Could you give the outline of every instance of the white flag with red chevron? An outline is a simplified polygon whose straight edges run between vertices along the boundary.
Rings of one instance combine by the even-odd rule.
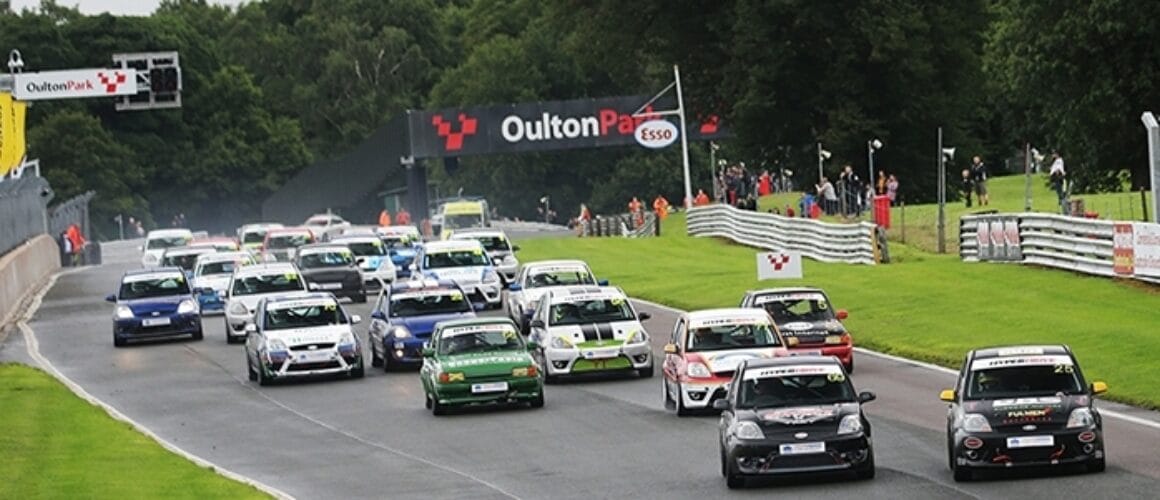
[[[756,254],[758,280],[781,279],[799,279],[803,277],[801,257],[800,252],[790,251],[778,251],[774,252],[761,252]]]

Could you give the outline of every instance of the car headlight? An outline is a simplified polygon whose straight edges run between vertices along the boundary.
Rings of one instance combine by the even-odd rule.
[[[858,415],[846,415],[841,421],[838,428],[838,434],[851,434],[861,432],[863,428],[861,417]]]
[[[229,305],[229,313],[233,315],[242,316],[249,314],[248,310],[244,304],[240,302],[234,302]]]
[[[342,334],[339,339],[338,342],[339,345],[351,345],[355,344],[355,337],[353,332],[347,331]]]
[[[687,365],[687,374],[689,377],[700,378],[707,378],[711,377],[711,373],[705,364],[698,362],[694,362]]]
[[[559,349],[570,349],[574,347],[571,342],[562,337],[553,337],[550,344],[551,347]]]
[[[130,319],[134,317],[134,314],[130,308],[126,306],[117,306],[116,308],[115,315],[117,319]]]
[[[179,305],[177,309],[177,314],[192,314],[198,312],[198,306],[195,301],[187,300],[183,300]]]
[[[397,339],[407,338],[411,337],[411,332],[405,327],[401,326],[397,326],[392,329],[393,336]]]
[[[833,345],[844,344],[848,342],[849,338],[849,334],[834,334],[825,336],[825,344],[829,345]]]
[[[738,421],[731,426],[730,430],[733,435],[740,439],[753,440],[761,440],[765,439],[764,433],[756,423],[749,421]]]
[[[644,343],[648,341],[648,337],[647,333],[643,330],[635,330],[626,337],[625,344],[635,344]]]
[[[289,351],[288,346],[280,339],[272,338],[266,340],[266,347],[267,351]]]
[[[502,260],[503,264],[510,266],[518,265],[518,261],[515,257],[511,255],[507,255]]]
[[[487,269],[483,275],[483,282],[498,282],[499,278],[498,274],[492,269]]]
[[[968,413],[963,415],[961,423],[962,430],[969,432],[992,432],[992,428],[984,415],[975,413]]]
[[[1089,408],[1078,408],[1073,410],[1069,416],[1067,423],[1067,428],[1086,427],[1094,426],[1095,422],[1094,417]]]

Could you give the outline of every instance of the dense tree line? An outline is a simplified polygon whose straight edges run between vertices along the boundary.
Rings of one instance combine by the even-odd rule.
[[[946,3],[917,0],[633,0],[267,0],[229,9],[200,0],[168,0],[150,17],[87,16],[47,1],[36,11],[0,14],[0,49],[20,48],[31,70],[102,66],[117,52],[178,50],[184,75],[183,109],[118,113],[103,99],[36,103],[29,114],[29,145],[61,198],[96,189],[94,221],[110,236],[113,216],[121,212],[160,226],[182,211],[192,224],[221,230],[257,215],[261,201],[303,166],[347,152],[404,109],[653,93],[670,83],[672,64],[680,64],[691,114],[723,116],[735,137],[722,142],[719,156],[760,169],[792,168],[799,187],[816,182],[816,142],[835,153],[827,165],[831,177],[847,162],[866,174],[866,141],[876,137],[887,144],[876,156],[876,167],[899,175],[906,199],[925,202],[935,194],[935,128],[943,127],[946,143],[960,148],[959,165],[978,153],[997,171],[1029,141],[1042,151],[1059,148],[1079,189],[1115,189],[1118,171],[1129,170],[1136,186],[1146,184],[1145,140],[1138,116],[1158,98],[1154,77],[1160,55],[1151,41],[1160,30],[1160,4],[1122,0],[966,0]],[[534,217],[539,196],[549,195],[565,217],[582,201],[598,212],[620,211],[632,195],[648,200],[660,193],[677,205],[683,195],[679,150],[613,149],[467,158],[449,172],[440,162],[429,164],[442,192],[485,194],[507,215]],[[707,144],[692,145],[694,188],[710,186],[711,168]]]

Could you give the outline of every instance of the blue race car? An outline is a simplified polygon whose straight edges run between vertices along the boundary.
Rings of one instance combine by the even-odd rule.
[[[409,278],[411,276],[410,267],[417,255],[417,251],[414,240],[407,236],[385,235],[380,235],[380,239],[383,241],[387,248],[387,252],[396,270],[396,278],[399,279]]]
[[[372,365],[389,371],[404,365],[416,367],[423,363],[422,350],[438,322],[456,319],[472,318],[476,316],[475,309],[462,289],[452,280],[408,280],[393,284],[381,294],[371,314],[372,319],[369,329]]]
[[[195,293],[191,288],[183,270],[176,267],[130,270],[123,275],[118,293],[107,296],[105,300],[116,304],[113,319],[113,337],[115,347],[123,347],[131,340],[157,339],[189,335],[195,340],[202,340],[203,334],[200,310]]]

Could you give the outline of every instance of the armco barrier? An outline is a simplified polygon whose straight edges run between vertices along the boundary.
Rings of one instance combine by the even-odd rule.
[[[827,223],[811,219],[786,217],[780,215],[742,210],[722,204],[689,208],[687,219],[688,233],[693,236],[723,237],[748,246],[771,250],[791,250],[800,252],[804,257],[827,263],[874,264],[881,262],[884,249],[879,246],[885,244],[878,236],[875,225],[868,222],[845,224]]]
[[[12,249],[0,258],[0,320],[4,326],[12,319],[14,314],[38,283],[60,268],[60,260],[57,243],[49,235],[41,234]]]
[[[1160,251],[1160,246],[1134,247],[1131,240],[1132,230],[1127,228],[1128,242],[1116,243],[1117,227],[1156,227],[1156,224],[1121,222],[1039,213],[968,215],[960,218],[960,257],[967,262],[1006,261],[1063,269],[1099,276],[1132,278],[1153,283],[1160,283],[1160,268],[1148,272],[1141,268],[1133,269],[1131,262],[1137,254],[1150,256]],[[1003,237],[996,236],[996,222],[1003,222]],[[1121,253],[1121,259],[1126,258],[1117,272],[1117,250]],[[1016,231],[1011,231],[1010,222],[1015,224]],[[1145,257],[1140,257],[1141,265]]]

